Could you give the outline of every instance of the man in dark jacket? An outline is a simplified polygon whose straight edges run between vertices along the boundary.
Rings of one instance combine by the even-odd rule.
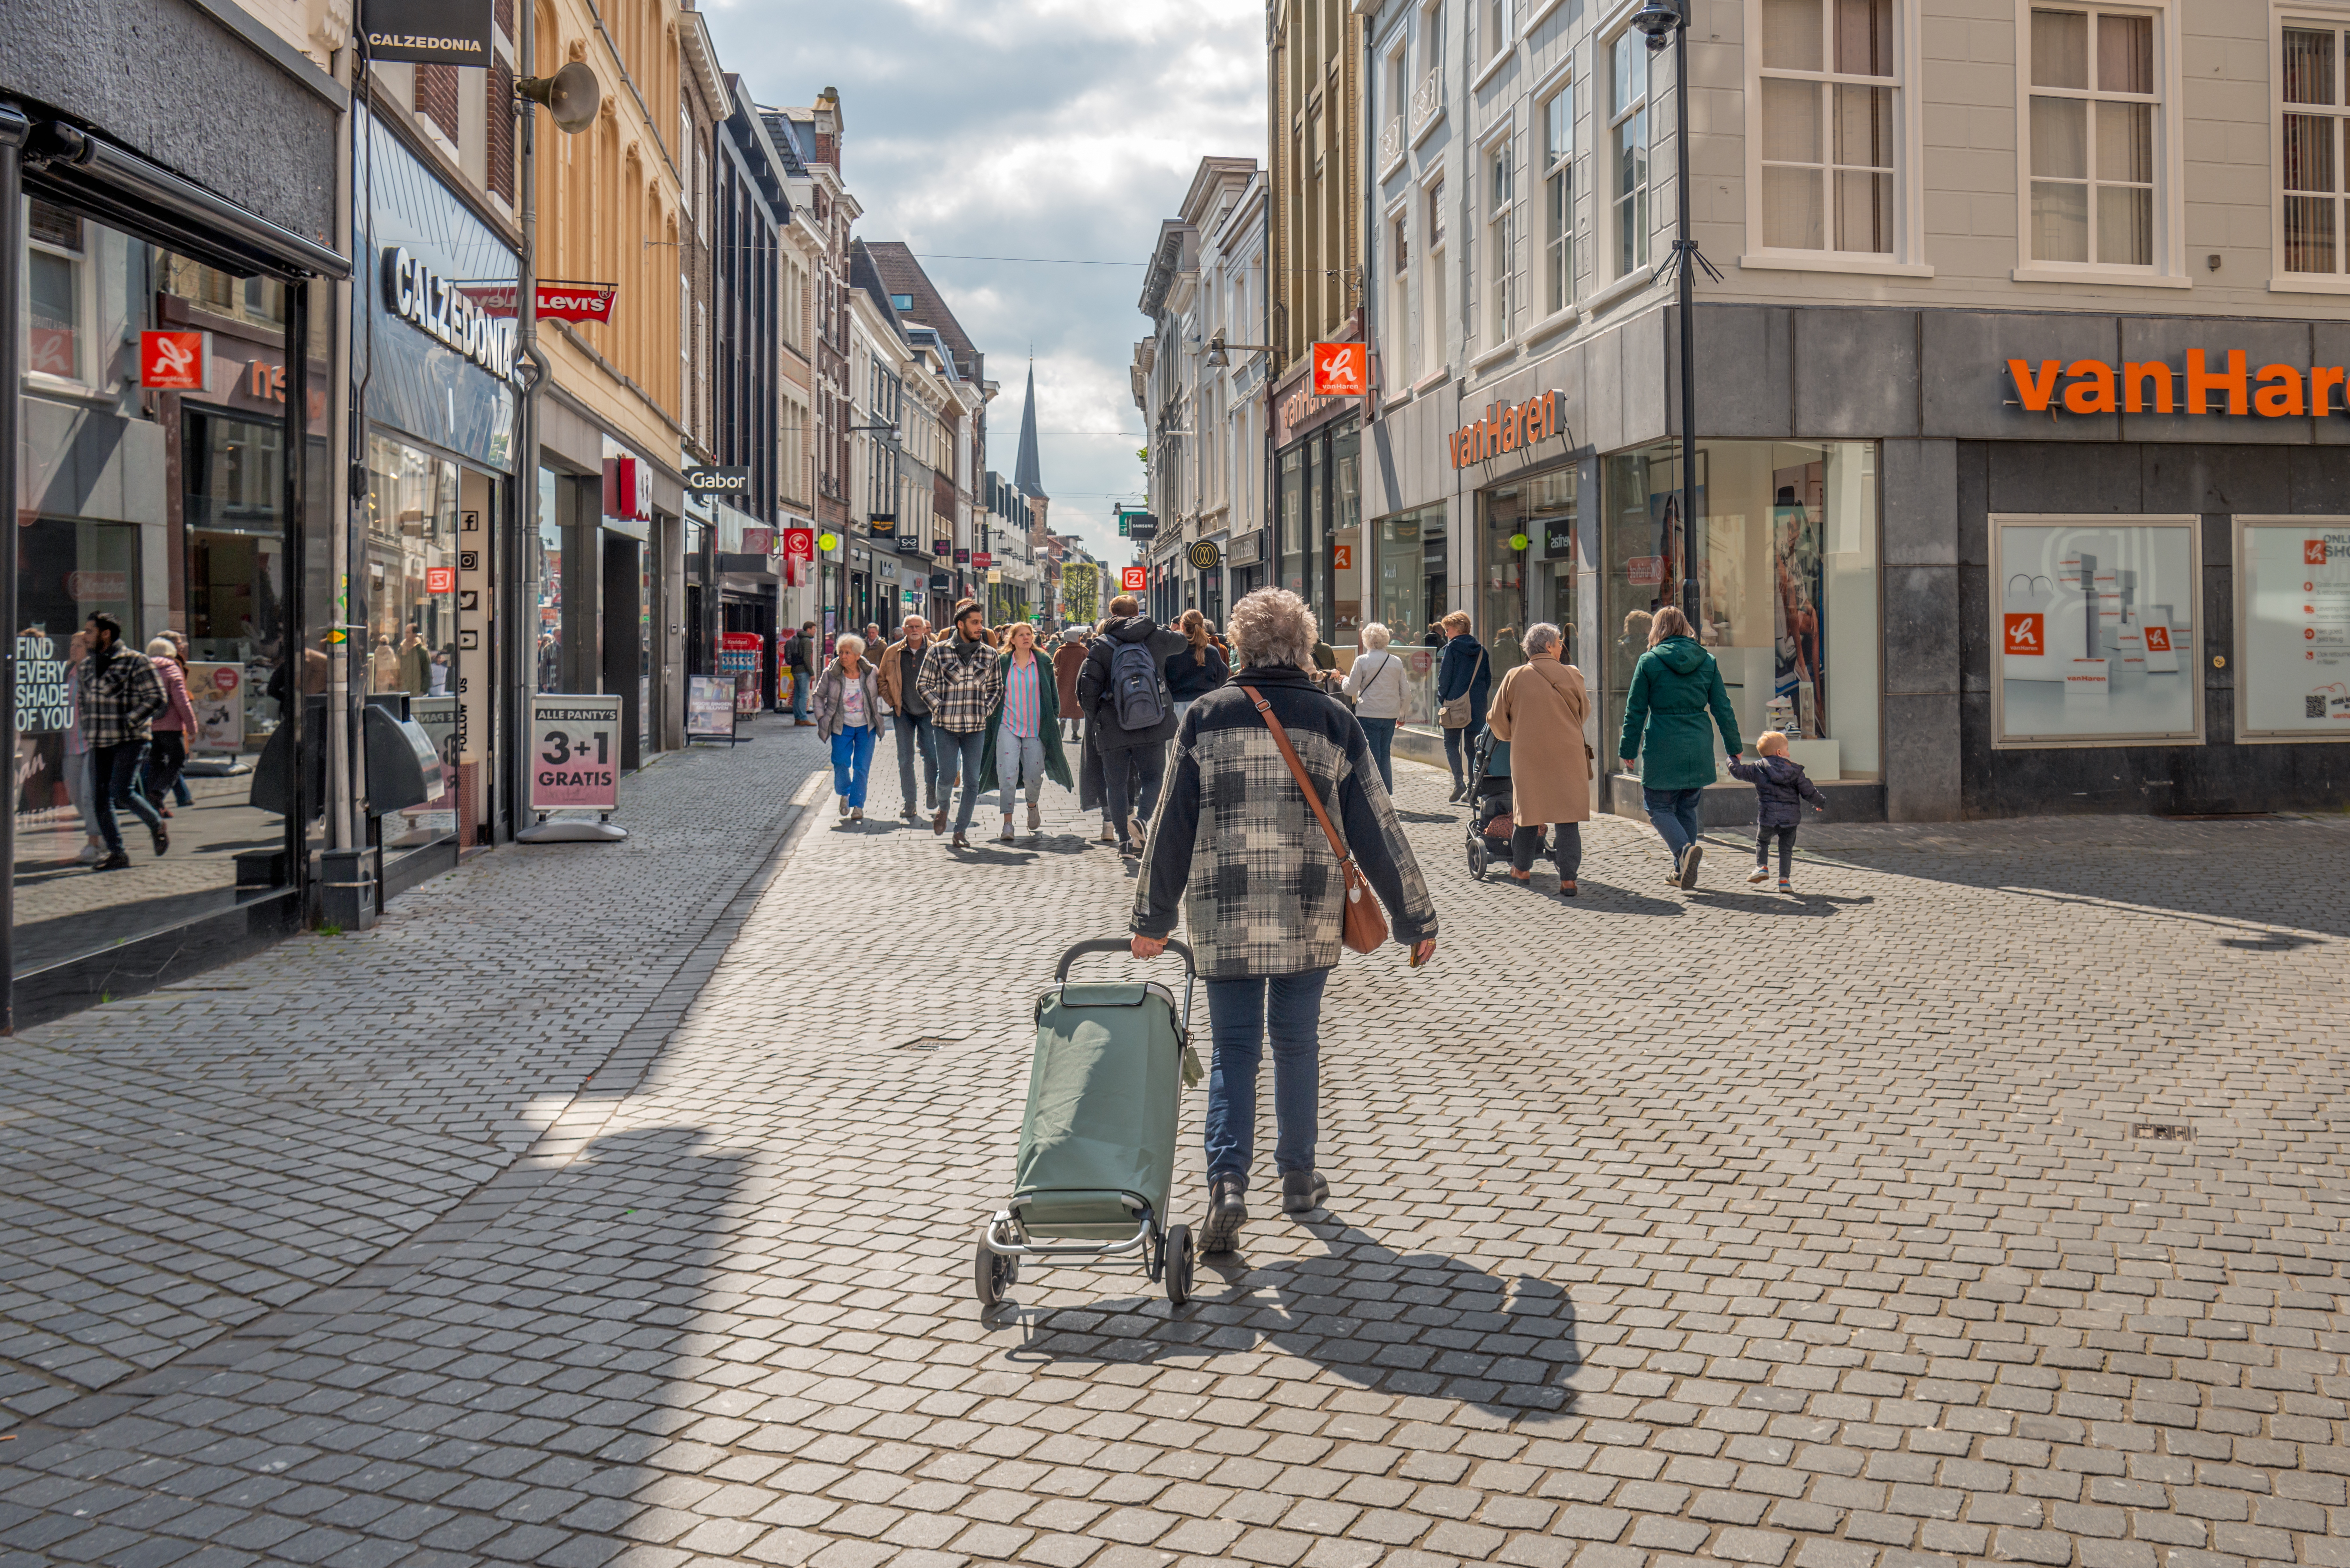
[[[1138,599],[1122,594],[1110,601],[1110,617],[1090,646],[1077,679],[1078,707],[1092,726],[1102,757],[1106,788],[1104,841],[1115,835],[1122,854],[1138,854],[1163,781],[1166,742],[1173,738],[1177,726],[1174,701],[1166,676],[1168,662],[1189,646],[1185,638],[1140,614]],[[1133,729],[1121,722],[1115,672],[1118,649],[1138,645],[1149,650],[1158,680],[1158,722]]]
[[[1459,803],[1469,792],[1463,742],[1470,741],[1484,726],[1492,678],[1490,657],[1471,633],[1470,617],[1457,610],[1439,623],[1451,635],[1442,649],[1438,670],[1437,696],[1440,705],[1467,694],[1471,717],[1465,728],[1447,727],[1444,732],[1446,754],[1455,782],[1451,800]]]
[[[784,651],[785,665],[792,674],[792,710],[795,727],[813,727],[816,722],[808,715],[808,693],[813,684],[820,646],[816,634],[816,623],[812,620],[804,623],[797,633],[785,641]]]
[[[1076,687],[1077,675],[1086,661],[1087,647],[1083,628],[1072,628],[1064,634],[1052,655],[1059,709],[1068,731],[1064,739],[1073,741],[1077,738],[1080,713]]]

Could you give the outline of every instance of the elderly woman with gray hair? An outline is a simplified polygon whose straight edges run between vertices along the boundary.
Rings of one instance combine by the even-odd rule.
[[[1584,732],[1591,711],[1581,670],[1562,661],[1564,637],[1558,626],[1540,622],[1528,628],[1520,643],[1527,661],[1510,670],[1492,696],[1486,719],[1495,739],[1511,744],[1509,763],[1513,801],[1512,877],[1521,884],[1531,882],[1533,862],[1547,826],[1559,829],[1555,853],[1561,897],[1575,898],[1581,851],[1579,824],[1591,818],[1592,750]]]
[[[1320,688],[1314,675],[1315,616],[1294,593],[1264,588],[1243,597],[1228,621],[1238,669],[1230,682],[1197,699],[1176,733],[1174,763],[1150,828],[1129,923],[1136,957],[1156,957],[1183,916],[1209,1003],[1213,1053],[1205,1133],[1210,1203],[1199,1240],[1202,1252],[1232,1251],[1247,1216],[1244,1199],[1253,1153],[1256,1075],[1269,1033],[1274,1059],[1275,1156],[1284,1212],[1307,1213],[1326,1199],[1329,1186],[1315,1168],[1318,1083],[1318,1026],[1324,989],[1341,952],[1346,888],[1341,863],[1267,722],[1276,720],[1349,856],[1388,912],[1416,968],[1433,955],[1438,918],[1361,727],[1347,709]]]
[[[1342,694],[1355,700],[1355,712],[1369,743],[1385,784],[1391,794],[1393,789],[1392,741],[1406,709],[1406,670],[1402,659],[1389,651],[1391,630],[1379,621],[1363,625],[1359,633],[1360,649],[1341,687]]]

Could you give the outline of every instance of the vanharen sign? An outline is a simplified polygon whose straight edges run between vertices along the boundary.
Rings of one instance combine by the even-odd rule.
[[[2006,363],[2021,405],[2028,412],[2225,414],[2272,418],[2350,413],[2350,394],[2345,394],[2350,366],[2312,366],[2305,369],[2278,362],[2251,369],[2245,350],[2226,350],[2223,367],[2213,368],[2204,349],[2189,349],[2181,372],[2161,360],[2109,362],[2088,358],[2072,360],[2009,358]],[[2221,410],[2210,407],[2214,398],[2224,400]]]

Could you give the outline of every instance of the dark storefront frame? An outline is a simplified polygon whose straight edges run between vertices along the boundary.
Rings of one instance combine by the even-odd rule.
[[[0,490],[16,505],[23,389],[19,321],[25,296],[25,195],[33,194],[61,208],[237,278],[265,276],[286,285],[286,450],[307,453],[312,280],[339,280],[348,275],[348,264],[332,251],[264,220],[161,167],[60,120],[36,119],[13,104],[0,102],[0,320],[9,324],[0,351],[0,421],[9,436],[0,446]],[[307,703],[294,702],[286,709],[286,802],[282,852],[268,891],[156,933],[21,977],[15,974],[15,804],[0,824],[0,855],[10,869],[0,923],[0,1026],[8,1030],[85,1005],[99,995],[139,991],[210,967],[276,940],[302,922],[309,878],[305,835],[317,787],[306,761],[317,742],[306,734]],[[284,641],[286,651],[307,646],[308,462],[282,464],[286,585]],[[0,722],[8,755],[17,748],[16,639],[6,639],[7,669],[0,682]],[[0,599],[16,614],[17,566],[15,550],[0,552]]]

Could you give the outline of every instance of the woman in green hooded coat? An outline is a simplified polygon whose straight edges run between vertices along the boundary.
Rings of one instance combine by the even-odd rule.
[[[1700,843],[1701,791],[1717,779],[1711,731],[1718,728],[1726,754],[1735,762],[1742,751],[1736,721],[1717,661],[1695,639],[1684,612],[1669,605],[1656,612],[1647,649],[1636,666],[1626,701],[1618,754],[1627,763],[1638,757],[1644,807],[1675,859],[1667,879],[1685,888],[1694,888],[1703,850]]]
[[[979,793],[1001,788],[1003,822],[999,842],[1012,841],[1014,789],[1024,779],[1027,785],[1027,827],[1033,836],[1041,830],[1039,773],[1066,788],[1075,787],[1060,739],[1057,684],[1051,661],[1036,652],[1034,626],[1023,621],[1010,627],[1005,650],[999,656],[1003,695],[990,718],[986,732],[995,742],[984,750]]]

